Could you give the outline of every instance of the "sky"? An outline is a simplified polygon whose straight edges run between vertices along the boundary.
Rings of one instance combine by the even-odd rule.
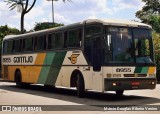
[[[62,2],[62,0],[60,0],[54,2],[54,8],[55,22],[60,23],[62,23],[66,25],[73,23],[79,22],[88,19],[102,18],[105,19],[114,19],[133,20],[139,20],[135,17],[135,13],[139,10],[145,5],[140,1],[142,0],[72,0],[72,2]],[[41,22],[52,22],[52,3],[51,1],[43,0],[37,0],[35,5],[31,11],[25,15],[24,24],[24,26],[26,30],[30,30],[34,28],[35,24]],[[9,10],[9,6],[4,0],[0,0],[0,26],[3,25],[7,25],[11,27],[19,29],[20,27],[20,13],[15,9],[11,11]],[[31,3],[34,0],[30,0]]]

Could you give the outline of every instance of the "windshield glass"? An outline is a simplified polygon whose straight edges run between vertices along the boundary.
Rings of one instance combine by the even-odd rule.
[[[104,62],[125,63],[123,62],[130,63],[136,61],[136,63],[147,63],[152,62],[153,58],[152,55],[153,51],[153,48],[151,36],[151,31],[147,29],[137,28],[116,27],[115,27],[107,27],[107,34],[104,38],[103,36],[103,40],[105,40],[105,49],[103,49],[108,51],[104,51]]]
[[[129,29],[125,28],[111,28],[109,29],[111,40],[112,38],[113,48],[113,61],[121,62],[122,61],[128,62],[130,60],[128,60],[131,56],[130,54],[132,43],[131,31]]]
[[[133,29],[133,33],[134,39],[135,50],[136,62],[151,62],[151,56],[150,58],[151,52],[151,45],[152,47],[151,43],[152,39],[151,38],[151,32],[147,30],[143,29]]]

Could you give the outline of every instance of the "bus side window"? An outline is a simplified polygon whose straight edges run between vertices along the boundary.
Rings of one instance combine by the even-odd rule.
[[[11,41],[7,41],[7,53],[11,53],[13,50],[13,40],[9,40]]]
[[[12,52],[15,52],[15,40],[13,40]]]
[[[6,40],[3,44],[3,53],[6,54],[7,52],[7,42]]]
[[[48,37],[47,41],[48,41],[47,49],[50,49],[48,50],[53,49],[54,49],[54,43],[55,37],[54,39],[54,34],[49,34]]]
[[[92,53],[92,37],[85,37],[85,42],[84,43],[85,47],[84,45],[84,51],[89,62],[91,65]]]
[[[14,51],[15,52],[20,52],[21,50],[21,45],[20,40],[15,40]]]
[[[33,51],[33,39],[31,38],[25,38],[27,39],[23,39],[23,51]]]
[[[82,35],[81,32],[82,34],[81,29],[75,29],[77,30],[72,30],[68,32],[68,47],[80,47],[81,45],[81,39]]]
[[[98,25],[89,25],[91,26],[87,26],[85,30],[85,34],[84,45],[84,51],[88,60],[91,65],[92,63],[92,56],[93,58],[92,51],[93,39],[94,35],[102,33],[102,27]]]
[[[64,41],[63,38],[63,34],[61,33],[55,33],[55,38],[54,47],[55,49],[59,49],[63,48],[64,44],[63,46]]]
[[[35,38],[35,51],[40,51],[45,50],[46,46],[46,35],[41,35],[43,36],[39,36]]]
[[[67,44],[68,36],[68,31],[65,31],[64,34],[64,48],[67,48]]]

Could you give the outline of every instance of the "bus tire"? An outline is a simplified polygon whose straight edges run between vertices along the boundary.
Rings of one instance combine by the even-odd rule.
[[[22,86],[22,79],[21,72],[18,70],[16,73],[15,78],[16,86],[19,88],[23,87]]]
[[[117,90],[116,93],[117,96],[123,96],[124,90]]]
[[[79,73],[77,73],[76,87],[77,89],[77,95],[79,98],[83,98],[85,94],[84,80],[81,74]]]
[[[24,83],[22,83],[22,79],[21,72],[19,71],[17,71],[15,77],[16,86],[19,88],[22,88],[24,85]]]

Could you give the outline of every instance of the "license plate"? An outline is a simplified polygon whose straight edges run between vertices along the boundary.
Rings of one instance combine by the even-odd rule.
[[[140,82],[132,82],[132,85],[135,86],[139,86],[140,84]]]

